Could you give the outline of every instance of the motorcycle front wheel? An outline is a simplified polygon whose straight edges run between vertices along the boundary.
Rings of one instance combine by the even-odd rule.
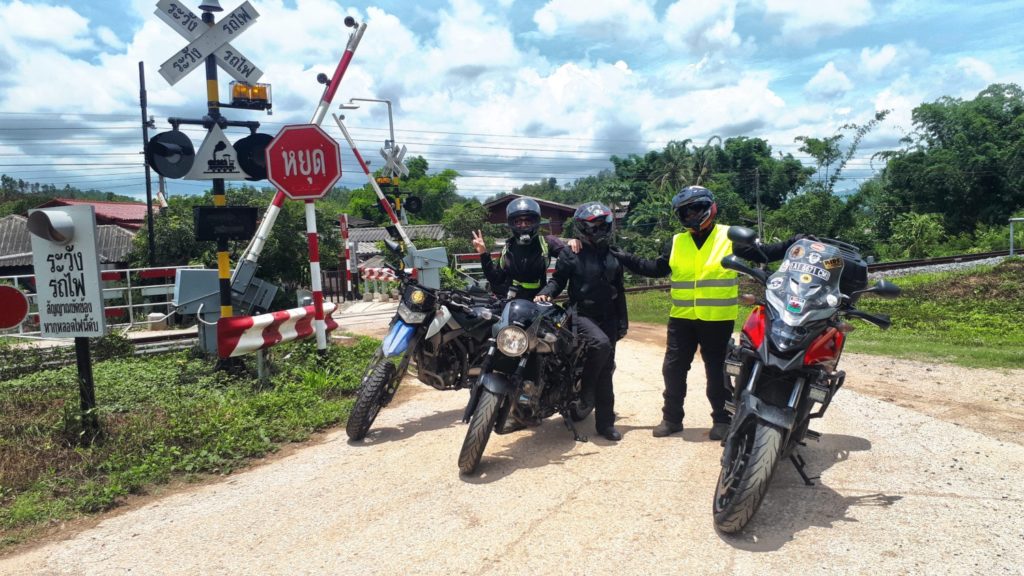
[[[471,418],[465,439],[461,449],[458,462],[461,474],[470,474],[474,472],[480,461],[489,438],[495,426],[502,397],[486,389],[481,389],[479,400]]]
[[[738,432],[732,444],[732,450],[720,472],[713,504],[714,526],[721,532],[731,534],[742,530],[759,508],[779,458],[782,446],[782,431],[758,420],[745,426]]]
[[[354,405],[346,426],[347,435],[351,440],[359,441],[364,439],[381,408],[385,393],[391,381],[396,377],[397,367],[390,360],[381,359],[371,370],[369,375],[360,388]]]

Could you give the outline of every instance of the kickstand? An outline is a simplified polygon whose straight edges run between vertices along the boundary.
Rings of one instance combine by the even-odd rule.
[[[802,478],[806,486],[812,486],[815,484],[812,480],[821,478],[819,475],[812,478],[808,477],[804,471],[805,465],[806,463],[800,455],[795,453],[790,455],[790,460],[793,464],[801,478]]]
[[[580,434],[577,429],[572,419],[567,411],[563,411],[561,414],[563,418],[563,421],[566,427],[573,435],[575,441],[580,442],[588,442],[588,437]]]

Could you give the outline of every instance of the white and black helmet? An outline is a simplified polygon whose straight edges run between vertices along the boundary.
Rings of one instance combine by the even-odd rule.
[[[541,213],[539,204],[531,198],[522,197],[512,201],[508,205],[506,211],[507,222],[519,244],[528,244],[538,235],[541,219]]]

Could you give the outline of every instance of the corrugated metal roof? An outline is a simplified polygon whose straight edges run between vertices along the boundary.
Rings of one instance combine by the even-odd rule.
[[[30,235],[27,228],[27,218],[19,215],[10,215],[0,219],[0,266],[12,267],[17,266],[32,266],[32,261]],[[101,263],[127,263],[127,258],[135,233],[122,227],[113,225],[97,225],[97,250],[99,254]]]
[[[93,205],[98,222],[106,222],[119,224],[137,229],[145,222],[147,208],[145,203],[137,203],[98,201],[57,198],[42,204],[37,208],[61,206]]]
[[[427,225],[408,225],[403,227],[412,240],[424,238],[425,239],[439,240],[444,238],[445,234],[444,228],[438,224],[431,224]],[[373,228],[365,228],[351,229],[349,237],[352,242],[377,242],[390,238],[390,236],[385,228],[381,227],[375,227]]]

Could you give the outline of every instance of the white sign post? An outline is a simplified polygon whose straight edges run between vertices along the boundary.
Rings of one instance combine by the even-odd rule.
[[[98,257],[96,247],[96,226],[93,206],[70,206],[29,211],[30,222],[36,212],[43,212],[54,221],[70,218],[74,230],[67,244],[45,239],[35,233],[31,234],[31,242],[36,282],[36,290],[42,336],[62,338],[105,336],[105,320]]]
[[[202,20],[175,0],[159,0],[155,14],[181,35],[191,42],[160,66],[159,72],[172,86],[193,70],[201,67],[207,56],[213,54],[218,65],[238,81],[253,84],[262,76],[262,71],[228,43],[252,25],[259,15],[253,6],[247,1],[218,21],[215,25],[208,27],[203,24]]]

